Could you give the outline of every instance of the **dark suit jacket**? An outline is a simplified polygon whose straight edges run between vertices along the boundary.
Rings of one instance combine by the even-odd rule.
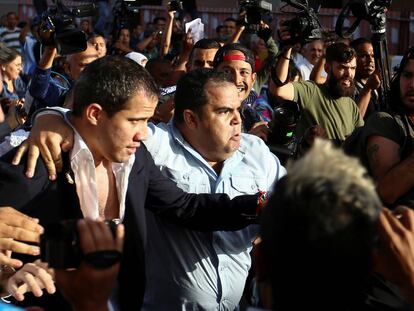
[[[146,228],[144,207],[161,216],[195,230],[238,230],[255,221],[257,196],[240,196],[230,200],[226,194],[188,194],[177,188],[175,184],[161,174],[145,146],[141,144],[136,153],[136,159],[129,177],[129,184],[127,194],[124,220],[125,230],[125,237],[124,248],[119,277],[119,296],[122,310],[139,310],[142,302],[145,284],[144,253],[147,240],[151,243],[151,238],[146,236]],[[42,225],[64,219],[82,218],[75,185],[69,183],[65,174],[69,172],[70,165],[66,163],[67,169],[58,175],[57,181],[53,182],[49,181],[46,169],[42,160],[38,160],[35,176],[31,180],[24,176],[25,165],[14,166],[10,164],[14,150],[0,159],[0,206],[11,206],[31,216],[39,218]],[[52,306],[49,300],[46,305],[47,309],[56,310],[58,306]]]

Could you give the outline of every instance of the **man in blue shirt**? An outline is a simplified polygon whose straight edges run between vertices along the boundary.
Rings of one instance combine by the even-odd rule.
[[[241,133],[240,102],[237,87],[228,75],[205,69],[190,72],[178,83],[175,98],[175,117],[169,124],[149,125],[149,136],[145,144],[164,175],[176,182],[179,187],[186,191],[197,193],[226,193],[231,197],[243,194],[252,194],[258,191],[267,191],[275,181],[285,174],[285,170],[261,139],[255,136]],[[231,232],[218,231],[207,233],[191,231],[167,222],[149,212],[147,216],[148,229],[151,239],[146,256],[146,264],[147,282],[143,310],[234,310],[239,303],[251,263],[250,254],[252,242],[257,232],[257,226],[250,226],[242,230]]]

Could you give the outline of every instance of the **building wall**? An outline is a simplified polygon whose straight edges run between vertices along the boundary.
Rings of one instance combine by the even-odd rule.
[[[405,0],[405,6],[403,11],[391,11],[387,13],[387,34],[388,46],[390,54],[402,54],[409,46],[414,45],[414,1],[409,1]],[[205,31],[207,36],[213,37],[215,34],[215,29],[226,17],[230,16],[237,17],[238,13],[237,0],[197,0],[200,17],[205,25]],[[17,9],[22,20],[34,16],[34,12],[32,4],[32,0],[0,0],[0,9],[2,4],[12,7],[17,4]],[[319,13],[319,18],[323,27],[327,29],[334,29],[338,14],[340,10],[323,8]],[[142,23],[146,23],[152,20],[156,16],[160,16],[165,15],[165,8],[158,6],[147,6],[142,9],[141,13]],[[362,21],[353,38],[361,36],[371,37],[370,27],[368,22]],[[281,13],[274,5],[274,10],[273,14],[274,20],[272,27],[274,30],[280,18],[288,19],[294,16],[287,13]],[[83,3],[79,1],[71,1],[65,0],[64,3],[68,5],[72,4],[77,5]],[[401,5],[402,0],[394,0],[392,7]],[[412,11],[407,10],[408,7],[412,7]],[[7,12],[7,10],[2,10],[2,12]],[[288,9],[287,12],[293,12]]]

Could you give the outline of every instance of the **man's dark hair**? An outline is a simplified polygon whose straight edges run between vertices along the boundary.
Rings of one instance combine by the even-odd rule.
[[[272,195],[261,217],[262,249],[272,285],[274,310],[359,310],[353,306],[359,302],[359,294],[370,274],[372,255],[376,245],[376,233],[381,205],[373,183],[366,175],[366,170],[359,163],[357,159],[348,157],[340,149],[334,149],[328,141],[317,140],[311,150],[302,158],[288,167],[289,174],[277,182]]]
[[[183,123],[183,114],[184,110],[189,109],[200,115],[202,107],[208,102],[208,97],[206,91],[207,85],[211,83],[221,86],[225,83],[234,84],[231,76],[223,72],[218,72],[214,70],[205,68],[199,68],[191,71],[185,74],[178,82],[174,98],[174,107],[175,105],[174,120],[177,123]]]
[[[389,103],[389,109],[393,112],[404,115],[406,112],[406,108],[404,104],[401,99],[400,90],[400,81],[401,75],[405,69],[405,68],[409,63],[410,60],[414,60],[414,46],[411,46],[404,54],[402,59],[398,67],[396,72],[391,81],[389,94],[388,99]]]
[[[94,32],[92,32],[88,35],[87,40],[88,41],[89,41],[94,38],[101,37],[106,41],[105,35],[103,33],[96,31]]]
[[[123,109],[127,101],[139,92],[144,92],[148,98],[152,97],[157,98],[158,94],[158,88],[152,78],[146,70],[135,62],[127,58],[120,56],[106,56],[90,63],[82,72],[74,87],[74,94],[73,115],[80,116],[85,108],[92,103],[97,103],[102,106],[104,111],[111,117],[117,112]]]
[[[227,44],[221,47],[217,52],[214,58],[214,67],[217,68],[223,60],[223,59],[226,54],[227,53],[231,51],[240,51],[244,55],[246,60],[245,61],[249,63],[251,65],[252,71],[253,73],[255,70],[255,58],[253,52],[249,49],[243,45],[239,43],[230,43],[232,44]]]
[[[12,15],[16,15],[17,17],[17,13],[13,11],[11,11],[7,13],[6,16],[6,17],[10,17]]]
[[[223,25],[218,25],[216,28],[216,34],[218,35],[220,33],[221,29],[225,28],[224,27]]]
[[[188,61],[191,65],[192,61],[192,60],[195,49],[218,49],[222,46],[214,39],[204,38],[195,43],[190,53]]]
[[[225,19],[224,22],[228,22],[228,21],[232,22],[237,23],[237,20],[236,19],[232,17],[229,17]]]
[[[354,40],[350,43],[350,45],[353,49],[357,50],[358,47],[363,44],[372,44],[372,41],[370,39],[363,37],[361,37]]]
[[[354,49],[346,44],[342,42],[338,42],[328,46],[328,47],[326,51],[326,61],[329,62],[333,62],[333,61],[341,63],[347,63],[351,61],[352,59],[356,57],[356,53]]]
[[[155,24],[159,21],[161,20],[165,22],[166,22],[166,18],[164,17],[158,16],[160,17],[155,17],[153,20],[153,24]]]

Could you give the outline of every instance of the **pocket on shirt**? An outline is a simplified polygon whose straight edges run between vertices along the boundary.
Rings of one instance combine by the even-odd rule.
[[[167,177],[171,179],[176,183],[179,188],[186,192],[192,193],[205,192],[205,190],[206,189],[202,189],[205,185],[202,181],[202,177],[198,172],[194,171],[189,171],[169,170]]]
[[[230,178],[231,186],[234,192],[235,190],[235,195],[248,194],[253,194],[258,192],[259,191],[265,191],[267,190],[266,179],[252,175],[251,176],[241,175],[235,175]]]

